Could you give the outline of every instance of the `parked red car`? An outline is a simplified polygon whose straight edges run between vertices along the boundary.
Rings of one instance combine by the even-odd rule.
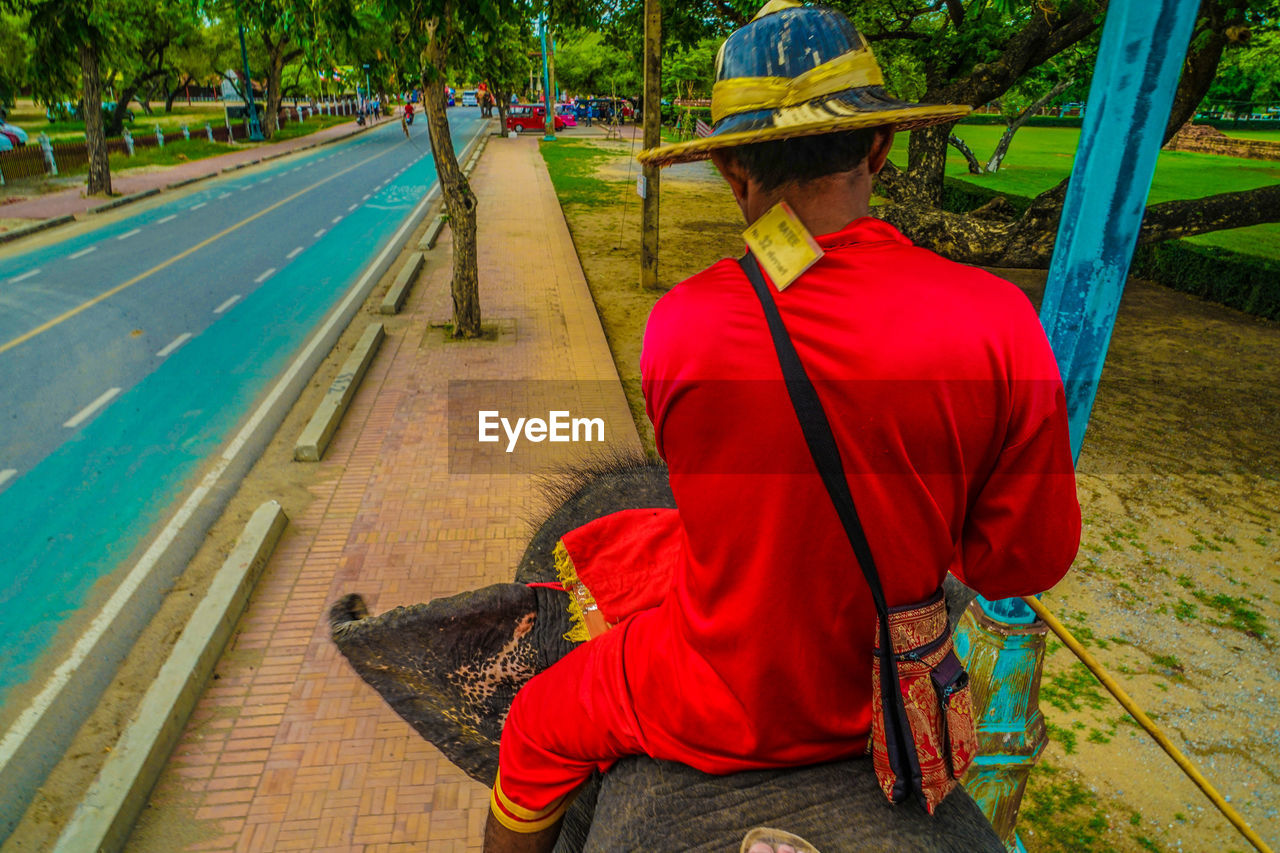
[[[522,132],[526,129],[540,131],[546,127],[546,110],[544,105],[513,104],[508,110],[507,125],[508,131]],[[561,116],[555,115],[555,131],[562,131],[566,125]]]

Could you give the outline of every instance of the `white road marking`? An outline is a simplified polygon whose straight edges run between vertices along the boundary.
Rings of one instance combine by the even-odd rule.
[[[69,259],[77,259],[97,250],[97,246],[91,246],[69,255]]]
[[[265,184],[271,182],[273,179],[273,177],[267,177],[258,182],[261,184]]]
[[[142,230],[139,228],[135,228],[118,236],[117,239],[120,240],[124,240],[137,234]]]
[[[14,469],[7,469],[3,470],[0,470],[0,488],[10,479],[14,477],[18,472]]]
[[[239,191],[243,192],[248,190],[252,188],[252,184],[247,184],[239,188]]]
[[[322,228],[314,233],[313,237],[318,238],[322,236],[326,231],[328,229]]]
[[[371,197],[371,193],[367,193],[362,196],[362,200],[367,200]]]
[[[157,221],[155,224],[164,224],[177,218],[177,214],[171,214]]]
[[[9,283],[16,283],[25,280],[34,276],[41,272],[41,268],[36,268],[24,273],[9,279]]]
[[[254,279],[255,283],[260,283],[264,281],[269,277],[276,272],[276,268],[270,268]]]
[[[353,204],[348,207],[348,212],[353,211],[359,206],[358,203],[354,203],[356,204]]]
[[[189,208],[189,210],[197,210],[205,206],[206,206],[207,202],[201,202]]]
[[[109,389],[65,423],[64,428],[75,428],[88,419],[120,393],[122,389],[117,387]]]
[[[287,174],[291,174],[296,172],[300,170],[301,167],[295,167],[287,172],[289,173]]]
[[[192,333],[183,333],[162,349],[156,353],[156,357],[163,358],[174,352],[188,340],[192,337]]]
[[[227,310],[239,300],[242,297],[238,294],[229,298],[214,309],[214,313],[219,314],[223,313]]]
[[[286,259],[293,259],[304,250],[304,247],[301,246],[297,247],[286,255]]]
[[[216,198],[219,200],[224,199],[230,197],[232,193],[228,191],[221,194]]]
[[[331,221],[332,224],[336,224],[336,223],[340,222],[343,217],[343,215],[339,215],[334,217]]]

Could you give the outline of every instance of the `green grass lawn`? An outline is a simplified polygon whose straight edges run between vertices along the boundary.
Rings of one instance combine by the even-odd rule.
[[[216,127],[224,123],[224,108],[222,103],[205,102],[188,105],[181,101],[175,101],[173,113],[163,113],[163,103],[153,104],[153,115],[147,116],[135,104],[132,108],[135,116],[134,121],[125,123],[135,138],[145,134],[153,134],[157,124],[163,130],[167,140],[174,136],[181,136],[181,126],[186,123],[193,137],[202,132],[206,121]],[[33,144],[40,133],[45,133],[54,141],[78,141],[84,136],[84,121],[49,122],[45,117],[44,108],[29,100],[19,100],[10,112],[9,121],[27,131]],[[288,139],[311,132],[316,129],[349,120],[350,117],[325,116],[321,115],[307,119],[303,128],[290,122],[276,139]]]
[[[1023,127],[1015,136],[1001,170],[995,174],[969,175],[963,156],[953,149],[948,152],[947,175],[999,192],[1031,197],[1053,186],[1070,173],[1079,134],[1079,129]],[[1195,153],[1161,151],[1149,198],[1150,203],[1207,196],[1223,192],[1247,190],[1280,182],[1280,161],[1250,160]],[[1272,223],[1189,238],[1194,242],[1274,258],[1280,257],[1280,224]],[[958,125],[955,132],[973,149],[980,162],[989,157],[1003,131],[1003,127],[991,125]],[[895,163],[906,164],[908,134],[898,134],[891,156]]]
[[[224,143],[208,141],[202,130],[199,134],[193,130],[189,140],[183,139],[179,129],[172,133],[166,132],[165,147],[151,146],[137,146],[132,157],[123,153],[110,153],[110,166],[113,173],[121,170],[160,166],[172,166],[229,153],[246,147],[272,143],[307,135],[328,126],[350,121],[350,117],[319,116],[302,123],[290,122],[269,140],[263,143],[239,142],[234,146]],[[87,172],[86,165],[60,170],[63,175]]]

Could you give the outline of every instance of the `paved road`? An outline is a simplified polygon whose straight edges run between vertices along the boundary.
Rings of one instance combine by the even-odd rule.
[[[219,449],[253,404],[437,179],[423,122],[407,141],[396,122],[356,138],[203,184],[198,189],[45,248],[0,256],[0,604],[8,618],[0,638],[0,697],[27,680],[61,624],[104,590],[101,583],[137,548],[210,456]],[[477,110],[453,110],[450,117],[458,150],[481,128]]]

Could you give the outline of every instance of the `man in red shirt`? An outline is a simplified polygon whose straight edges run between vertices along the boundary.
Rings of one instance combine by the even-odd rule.
[[[737,262],[725,259],[674,288],[655,305],[646,330],[641,365],[647,407],[678,509],[609,515],[565,537],[558,557],[582,586],[593,638],[528,683],[517,696],[504,727],[486,841],[486,850],[550,850],[566,804],[590,774],[631,753],[676,760],[712,774],[800,765],[861,755],[869,736],[875,611],[845,532],[813,463],[789,396],[760,304]],[[927,599],[949,571],[989,599],[1041,592],[1064,576],[1078,547],[1080,525],[1063,392],[1056,363],[1030,302],[1013,284],[914,246],[890,225],[868,215],[873,176],[886,161],[895,129],[957,118],[966,108],[906,104],[885,95],[870,51],[843,14],[776,0],[726,42],[718,62],[712,136],[646,152],[641,158],[662,164],[712,157],[750,224],[784,200],[824,254],[773,298],[826,410],[890,608]],[[610,577],[639,572],[665,579],[642,594]]]

